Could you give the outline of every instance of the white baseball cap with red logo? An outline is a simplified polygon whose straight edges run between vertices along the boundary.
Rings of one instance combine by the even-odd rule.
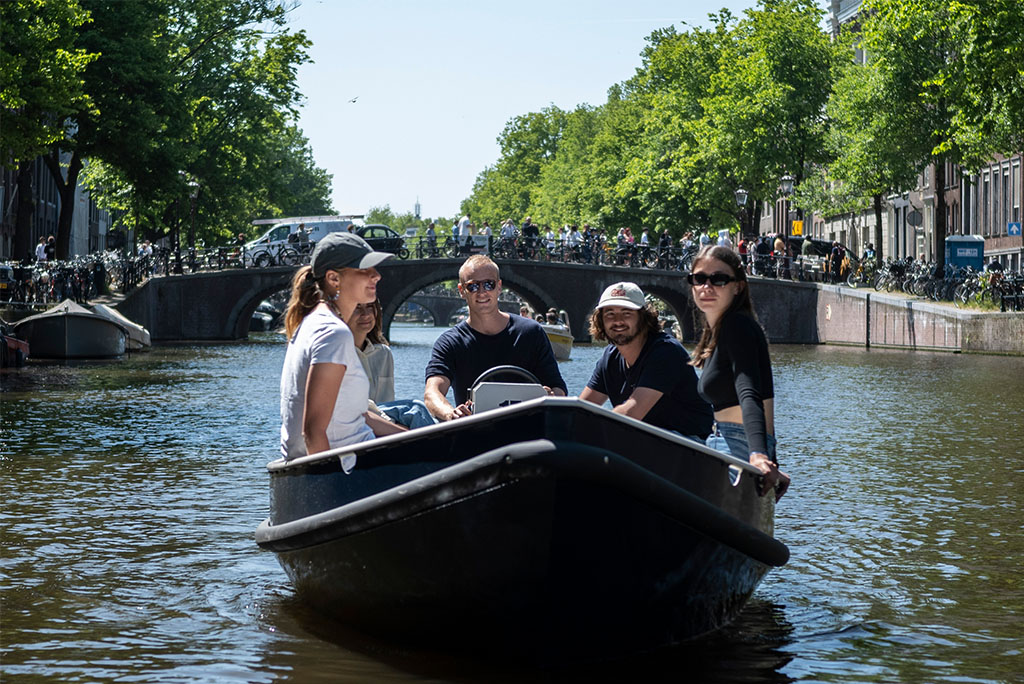
[[[634,310],[638,310],[644,307],[645,303],[645,295],[639,286],[631,282],[620,282],[612,285],[605,289],[596,308],[600,309],[609,306],[617,306]]]

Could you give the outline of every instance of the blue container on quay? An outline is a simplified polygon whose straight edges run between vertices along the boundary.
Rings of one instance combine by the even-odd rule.
[[[946,237],[945,246],[945,259],[946,263],[957,267],[968,266],[980,271],[984,268],[984,238],[976,235],[955,235]]]

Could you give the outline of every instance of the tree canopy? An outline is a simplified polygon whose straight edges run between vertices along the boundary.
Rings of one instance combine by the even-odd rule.
[[[216,242],[247,228],[252,219],[277,215],[330,214],[330,175],[316,167],[308,141],[294,123],[303,98],[297,87],[296,69],[308,59],[309,42],[304,33],[287,29],[288,4],[278,0],[15,0],[3,4],[6,48],[9,36],[24,36],[13,59],[4,51],[3,61],[24,63],[3,86],[4,107],[20,98],[28,103],[4,117],[4,147],[15,150],[6,133],[28,127],[41,118],[53,128],[29,138],[37,143],[18,156],[46,153],[46,162],[62,196],[62,209],[58,229],[58,256],[66,256],[75,184],[84,168],[83,180],[100,203],[118,212],[118,223],[150,239],[179,234],[194,212],[197,239]],[[50,101],[26,96],[48,68],[44,56],[58,44],[67,56],[61,63],[67,87],[49,89]]]
[[[708,28],[664,28],[650,34],[635,76],[609,88],[607,102],[566,112],[553,106],[512,118],[498,139],[501,153],[496,162],[481,172],[463,208],[490,219],[531,215],[536,222],[552,224],[589,222],[609,229],[629,224],[678,233],[693,229],[721,230],[756,224],[762,204],[778,197],[780,177],[789,174],[797,180],[793,205],[828,217],[861,211],[873,204],[879,215],[884,195],[913,189],[924,167],[947,162],[973,170],[997,153],[1020,151],[1024,136],[1024,6],[1017,0],[958,0],[946,4],[921,0],[866,0],[860,10],[859,24],[834,39],[822,28],[823,10],[813,0],[763,0],[738,18],[725,10],[709,16]],[[941,256],[945,230],[942,192],[936,195],[936,253]],[[733,195],[740,186],[750,194],[742,215]]]

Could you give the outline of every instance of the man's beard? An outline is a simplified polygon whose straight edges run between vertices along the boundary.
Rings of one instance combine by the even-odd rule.
[[[623,346],[628,344],[634,340],[638,336],[639,332],[638,328],[633,330],[628,330],[621,333],[615,334],[608,332],[607,337],[611,343],[617,346]]]

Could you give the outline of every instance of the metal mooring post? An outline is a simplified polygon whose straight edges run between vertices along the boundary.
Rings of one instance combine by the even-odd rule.
[[[872,344],[870,342],[871,338],[871,303],[870,294],[866,294],[865,298],[866,302],[866,318],[865,329],[866,333],[865,346],[868,350]]]

